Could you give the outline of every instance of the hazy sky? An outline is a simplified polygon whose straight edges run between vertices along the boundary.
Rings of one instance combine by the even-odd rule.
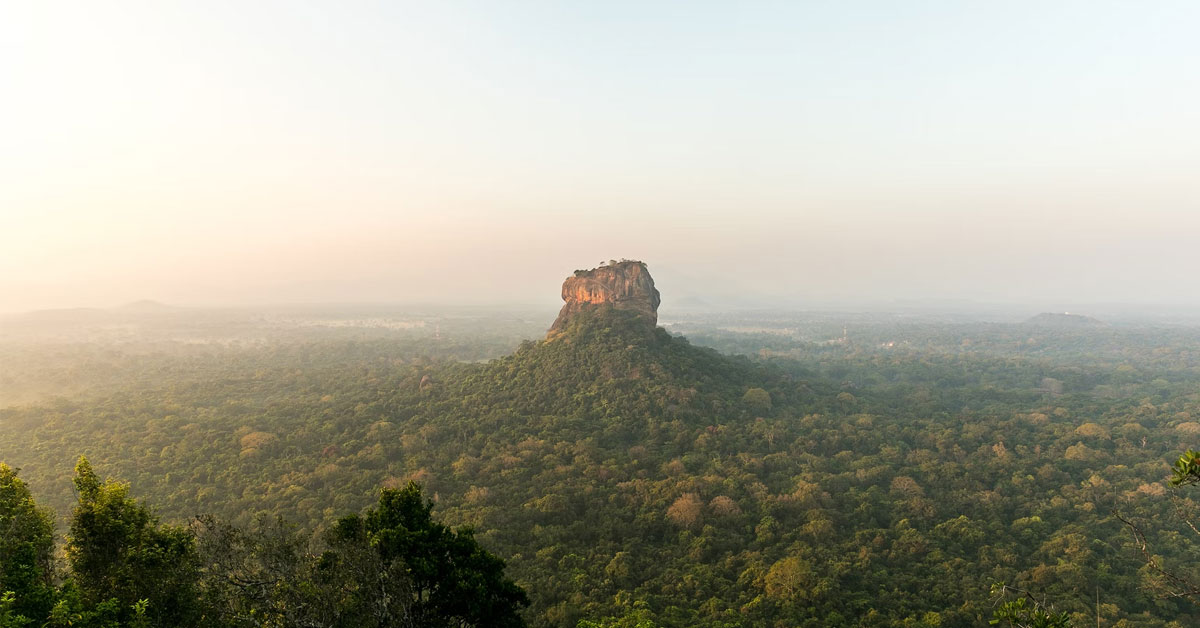
[[[615,257],[645,258],[664,293],[664,304],[689,295],[788,304],[930,298],[1047,304],[1096,301],[1200,304],[1200,2],[893,2],[534,2],[39,2],[0,4],[0,310],[119,303],[144,297],[182,304],[360,301],[556,302],[559,282],[572,270]]]

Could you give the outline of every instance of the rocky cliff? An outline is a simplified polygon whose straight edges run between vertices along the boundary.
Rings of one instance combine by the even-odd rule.
[[[644,263],[639,261],[623,261],[589,270],[578,270],[564,281],[562,288],[562,297],[565,303],[548,334],[553,334],[565,328],[569,319],[576,313],[591,308],[610,306],[616,309],[635,311],[653,328],[657,322],[657,309],[660,303],[660,295]]]

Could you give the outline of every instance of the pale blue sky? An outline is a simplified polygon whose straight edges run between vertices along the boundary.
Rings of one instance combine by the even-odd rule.
[[[143,297],[191,304],[349,301],[553,302],[562,276],[611,256],[649,261],[666,297],[702,293],[795,305],[931,297],[1053,305],[1088,302],[1200,303],[1190,288],[1200,259],[1200,4],[1194,2],[209,2],[7,3],[0,12],[0,309],[113,304]]]

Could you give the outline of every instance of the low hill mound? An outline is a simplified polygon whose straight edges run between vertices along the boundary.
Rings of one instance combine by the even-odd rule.
[[[1043,327],[1070,329],[1104,327],[1108,324],[1096,318],[1083,315],[1067,313],[1041,313],[1023,322],[1025,325]]]

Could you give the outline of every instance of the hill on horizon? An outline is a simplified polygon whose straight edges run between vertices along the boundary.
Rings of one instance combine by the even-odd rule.
[[[141,299],[123,304],[113,309],[129,312],[145,313],[178,310],[178,307],[165,304],[161,302],[149,299]]]
[[[1067,313],[1054,313],[1046,312],[1033,316],[1025,321],[1026,325],[1045,327],[1073,328],[1096,327],[1104,327],[1108,324],[1091,316]]]

